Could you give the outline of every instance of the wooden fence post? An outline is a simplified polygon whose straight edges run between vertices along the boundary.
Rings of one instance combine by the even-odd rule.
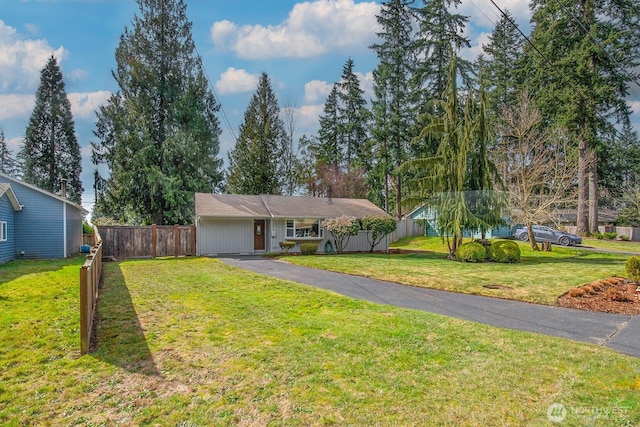
[[[180,231],[178,226],[176,223],[174,226],[174,256],[177,257],[179,256],[180,243],[179,239],[180,235]]]
[[[192,224],[190,228],[190,246],[191,254],[192,256],[196,256],[196,228],[195,224]]]
[[[152,258],[156,258],[156,251],[157,235],[156,224],[152,224]]]

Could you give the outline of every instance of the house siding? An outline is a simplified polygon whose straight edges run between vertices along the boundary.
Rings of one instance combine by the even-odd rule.
[[[15,259],[15,212],[6,194],[0,197],[0,221],[5,221],[7,224],[7,241],[0,241],[0,264]]]
[[[208,255],[238,253],[254,253],[253,219],[212,219],[200,218],[197,230],[197,251],[198,255]],[[267,244],[271,240],[267,238]],[[267,225],[267,232],[269,228]]]
[[[82,225],[83,221],[83,216],[82,212],[66,204],[66,244],[66,251],[67,249],[66,257],[71,256],[80,252],[83,242],[83,229]]]
[[[12,183],[15,193],[24,207],[16,216],[15,247],[17,258],[34,259],[47,259],[64,258],[63,213],[63,202],[46,196],[21,185]]]

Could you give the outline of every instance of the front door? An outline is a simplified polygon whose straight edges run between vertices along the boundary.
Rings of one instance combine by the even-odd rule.
[[[265,220],[254,220],[254,250],[265,250]]]

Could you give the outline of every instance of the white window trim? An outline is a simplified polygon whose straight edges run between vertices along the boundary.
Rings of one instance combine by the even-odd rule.
[[[3,242],[8,240],[8,225],[6,221],[0,221],[0,242]]]

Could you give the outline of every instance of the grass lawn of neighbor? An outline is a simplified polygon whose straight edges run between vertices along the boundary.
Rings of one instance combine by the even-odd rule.
[[[79,356],[78,273],[82,258],[60,261],[18,261],[0,265],[0,426],[46,425],[94,426],[111,425],[231,426],[244,425],[302,426],[319,425],[445,425],[454,426],[505,425],[544,426],[563,415],[563,426],[635,426],[640,424],[640,366],[638,360],[604,348],[557,338],[495,328],[432,314],[359,301],[328,292],[239,270],[207,258],[139,260],[105,264],[104,282],[99,295],[96,352]],[[398,256],[398,272],[409,277],[420,275],[419,264],[453,265],[434,254]],[[572,256],[556,251],[558,270],[589,265],[578,263],[591,255]],[[358,255],[351,258],[366,265],[379,261],[379,271],[384,270],[385,256]],[[621,258],[595,258],[594,263],[619,271]],[[544,268],[533,255],[522,263]],[[508,274],[514,286],[526,288],[527,284],[516,285],[516,273]],[[350,263],[335,255],[342,266]]]

